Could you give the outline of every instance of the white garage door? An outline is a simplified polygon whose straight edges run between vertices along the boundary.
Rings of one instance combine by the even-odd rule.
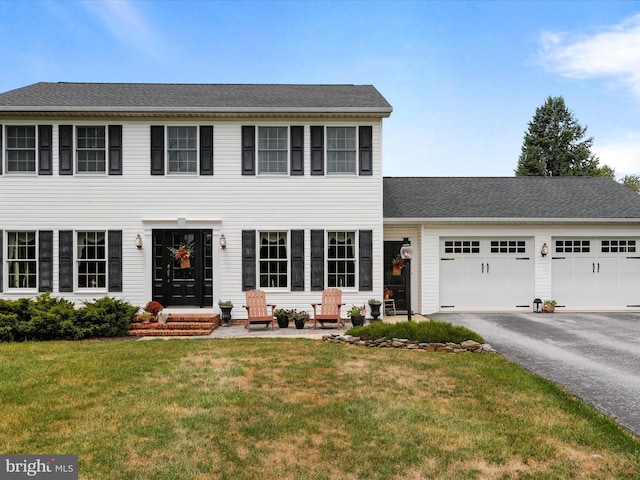
[[[640,307],[640,240],[635,238],[554,238],[552,257],[552,297],[556,300],[558,305],[569,309],[596,310]]]
[[[446,238],[441,240],[440,251],[440,309],[445,310],[449,309],[462,310],[509,310],[530,309],[533,301],[533,269],[532,240],[524,238],[490,238],[480,239],[458,238]]]

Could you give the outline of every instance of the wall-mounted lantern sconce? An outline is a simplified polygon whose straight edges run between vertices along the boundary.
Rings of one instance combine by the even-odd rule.
[[[543,303],[541,299],[540,298],[536,298],[533,303],[535,304],[535,313],[540,313],[540,305]]]
[[[227,245],[226,238],[224,234],[223,233],[220,237],[219,242],[221,248],[224,249],[225,249]]]
[[[541,256],[544,257],[549,254],[549,248],[547,244],[545,243],[544,243],[541,248]]]
[[[143,240],[140,234],[137,234],[135,240],[135,244],[138,249],[141,249],[143,246]]]

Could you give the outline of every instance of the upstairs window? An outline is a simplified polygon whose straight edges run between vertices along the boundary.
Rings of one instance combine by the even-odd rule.
[[[17,173],[26,172],[36,172],[36,131],[35,126],[6,126],[6,150],[7,172],[13,172]]]
[[[287,127],[258,127],[258,173],[263,174],[287,174],[288,156],[287,146],[288,142]]]
[[[167,127],[168,149],[168,167],[169,173],[192,174],[197,174],[197,127]]]
[[[327,173],[356,173],[356,127],[327,127]]]
[[[106,248],[106,232],[102,231],[86,231],[84,232],[77,232],[77,283],[78,288],[106,288],[107,275]]]
[[[77,166],[77,172],[83,173],[106,172],[105,126],[78,126],[76,130],[77,138],[76,152]]]
[[[20,232],[8,232],[7,253],[8,284],[9,288],[14,288],[35,289],[37,285],[37,268],[36,245],[36,232],[22,231]]]

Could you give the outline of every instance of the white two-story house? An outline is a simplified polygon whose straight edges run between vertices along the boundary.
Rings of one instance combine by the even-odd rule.
[[[153,298],[168,308],[216,308],[217,300],[230,300],[238,306],[244,302],[244,291],[256,288],[266,290],[269,302],[287,308],[310,309],[310,304],[319,301],[323,288],[341,287],[346,303],[362,304],[372,297],[380,298],[383,288],[383,203],[381,165],[382,120],[391,114],[392,107],[372,85],[249,85],[38,83],[0,94],[0,298],[16,298],[46,292],[78,302],[110,294],[141,306]],[[179,250],[188,253],[188,261],[181,261]]]

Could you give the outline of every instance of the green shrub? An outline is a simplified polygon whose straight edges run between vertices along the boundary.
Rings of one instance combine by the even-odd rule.
[[[15,301],[15,312],[17,316],[17,321],[14,331],[15,340],[38,340],[75,339],[80,338],[80,333],[75,324],[75,309],[73,303],[67,300],[53,297],[48,292],[38,296],[35,300],[24,298]]]
[[[384,337],[389,338],[401,338],[410,340],[414,340],[425,343],[433,343],[437,342],[441,343],[450,342],[458,343],[468,340],[474,340],[484,344],[484,339],[479,335],[465,327],[452,325],[451,323],[432,320],[421,322],[407,322],[392,323],[376,322],[366,326],[350,328],[346,333],[347,334],[360,337],[364,339],[376,339]]]
[[[81,329],[82,337],[106,337],[123,336],[127,334],[131,322],[139,308],[128,303],[122,300],[112,298],[107,296],[90,302],[86,302],[83,307],[76,312],[76,324]]]
[[[14,313],[4,313],[0,310],[0,342],[10,342],[15,340],[14,332],[18,321],[18,316]]]

